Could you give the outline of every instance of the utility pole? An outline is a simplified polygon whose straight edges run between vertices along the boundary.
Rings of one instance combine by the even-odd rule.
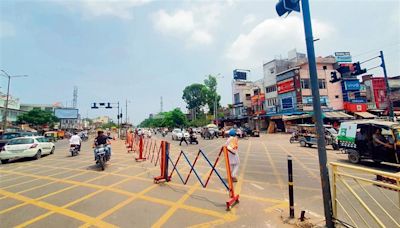
[[[312,28],[309,4],[309,0],[301,0],[301,7],[302,11],[306,43],[308,61],[313,102],[313,106],[314,116],[316,120],[317,140],[321,183],[324,207],[324,211],[326,227],[330,228],[334,228],[332,209],[332,204],[331,193],[328,168],[327,163],[326,144],[324,134],[324,130],[322,112],[321,108],[317,72]],[[294,11],[300,12],[300,0],[280,0],[276,6],[276,10],[279,16],[286,14],[289,14]]]
[[[316,121],[318,152],[321,180],[323,198],[324,206],[324,211],[326,222],[326,226],[329,228],[333,228],[334,226],[332,215],[332,204],[330,184],[329,177],[329,173],[327,165],[326,142],[325,143],[323,122],[319,90],[314,47],[314,42],[312,29],[311,18],[308,0],[301,0],[301,4],[303,12],[303,20],[306,39],[307,55],[309,64],[309,68],[311,85],[313,100],[313,106],[314,114]]]
[[[127,110],[128,106],[128,101],[126,98],[126,104],[125,117],[125,122],[127,125],[128,121],[128,116],[127,118],[128,114],[127,116],[128,110],[127,112],[128,108]]]
[[[391,100],[391,92],[390,90],[388,78],[385,64],[383,51],[380,51],[380,55],[381,61],[382,61],[381,66],[383,69],[385,81],[386,87],[386,91],[388,100],[389,110],[389,115],[390,121],[394,121],[394,117],[393,104]]]
[[[8,80],[7,92],[5,106],[5,110],[3,116],[2,122],[2,127],[3,131],[5,131],[7,127],[8,108],[9,101],[10,83],[12,78],[24,77],[28,77],[28,75],[9,75],[6,71],[2,70],[1,71],[3,72],[2,76],[6,77]]]

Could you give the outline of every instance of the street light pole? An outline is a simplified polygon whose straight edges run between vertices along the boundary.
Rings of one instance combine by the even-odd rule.
[[[389,104],[389,113],[390,121],[394,121],[394,117],[393,104],[391,100],[391,93],[389,85],[388,79],[385,62],[384,60],[384,56],[383,51],[380,51],[380,55],[381,61],[382,61],[381,66],[383,69],[385,81],[386,87],[386,91]]]
[[[5,106],[5,110],[4,112],[2,122],[3,120],[2,127],[3,131],[5,131],[7,127],[8,108],[9,100],[9,96],[10,86],[11,78],[24,77],[29,77],[26,75],[12,75],[14,76],[9,75],[6,71],[2,70],[1,71],[5,74],[1,76],[3,76],[7,78],[8,80],[7,92]]]
[[[309,67],[311,85],[313,100],[313,106],[314,114],[316,121],[317,138],[318,152],[321,180],[323,198],[324,206],[324,211],[326,222],[326,226],[329,228],[333,228],[334,226],[332,215],[332,202],[328,168],[327,163],[326,144],[324,136],[324,131],[322,113],[320,102],[320,96],[319,92],[317,71],[314,47],[314,42],[312,29],[311,18],[308,0],[301,0],[301,4],[303,13],[303,19],[306,41],[307,52]]]

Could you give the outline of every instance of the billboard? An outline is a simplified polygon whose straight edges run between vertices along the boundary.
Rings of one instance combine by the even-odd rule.
[[[293,78],[289,79],[288,79],[277,83],[277,90],[278,94],[280,94],[292,91],[296,88],[294,86],[294,82]]]
[[[335,56],[336,62],[352,62],[352,57],[350,53],[351,52],[335,52]]]
[[[57,118],[62,119],[77,119],[78,117],[78,109],[62,108],[57,108],[55,109],[54,110],[54,114]]]
[[[346,80],[345,82],[344,80],[344,85],[345,91],[359,91],[360,89],[360,82],[357,80]]]
[[[247,72],[236,70],[234,70],[233,73],[234,80],[247,80]]]

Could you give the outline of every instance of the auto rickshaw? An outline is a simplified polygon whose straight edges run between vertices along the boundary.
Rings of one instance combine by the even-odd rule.
[[[63,130],[58,130],[57,133],[57,138],[60,139],[64,139],[65,135],[65,131]]]
[[[307,147],[305,146],[312,147],[313,145],[317,145],[317,137],[316,128],[315,124],[298,124],[297,127],[298,128],[297,133],[297,139],[302,147]],[[325,139],[326,145],[332,145],[333,150],[339,150],[339,146],[337,142],[337,133],[335,129],[330,125],[324,125],[325,131]],[[290,138],[295,137],[294,135]]]
[[[48,131],[44,133],[44,137],[46,138],[51,142],[56,142],[58,138],[58,132],[56,131]]]
[[[372,160],[376,163],[384,162],[393,164],[397,167],[400,163],[400,124],[397,122],[393,122],[382,120],[360,120],[356,121],[341,122],[338,138],[340,149],[347,153],[349,161],[354,164],[359,163],[363,160],[367,159]]]

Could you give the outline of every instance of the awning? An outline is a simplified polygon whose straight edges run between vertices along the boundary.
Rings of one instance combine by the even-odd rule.
[[[396,116],[400,116],[400,111],[394,111],[394,115]]]
[[[288,116],[284,115],[282,118],[283,121],[287,121],[291,120],[300,119],[309,118],[313,116],[310,114],[303,114],[301,115],[294,115]]]
[[[332,112],[324,112],[323,115],[324,118],[335,119],[353,119],[354,117],[350,115],[340,111],[334,111]]]
[[[355,112],[354,114],[359,116],[365,119],[373,119],[377,117],[377,116],[372,114],[368,112]]]

